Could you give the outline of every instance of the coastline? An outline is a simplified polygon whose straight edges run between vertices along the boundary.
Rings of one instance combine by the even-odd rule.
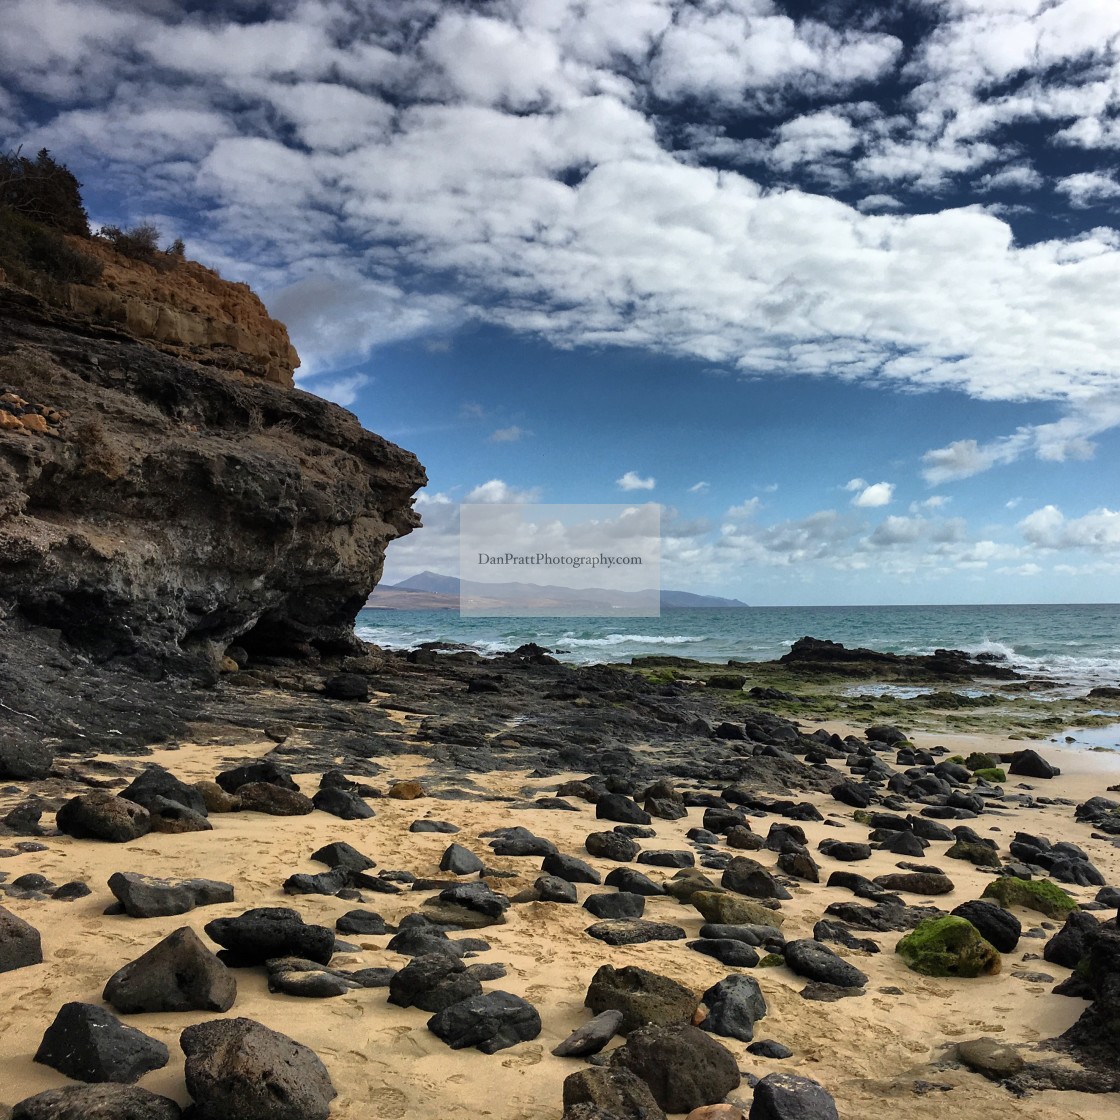
[[[44,850],[2,860],[0,870],[87,881],[94,893],[73,903],[6,897],[1,903],[42,930],[45,963],[5,975],[12,1013],[0,1025],[1,1104],[68,1082],[30,1058],[59,1005],[71,999],[97,1003],[107,977],[175,929],[262,906],[294,906],[309,921],[332,927],[337,917],[360,904],[394,924],[432,893],[373,894],[363,904],[325,895],[284,895],[281,885],[289,874],[324,870],[308,856],[324,843],[346,840],[388,869],[437,878],[443,849],[454,839],[482,857],[488,869],[513,874],[490,883],[510,897],[534,885],[541,859],[494,856],[481,833],[520,824],[606,873],[618,865],[585,852],[584,836],[603,827],[593,805],[569,796],[574,812],[534,804],[590,770],[527,764],[545,757],[527,739],[509,769],[464,768],[431,737],[434,704],[445,718],[488,722],[496,737],[522,730],[508,698],[515,684],[539,695],[533,672],[594,683],[643,680],[637,671],[571,671],[523,660],[463,661],[451,653],[421,665],[390,657],[370,680],[370,700],[338,705],[315,695],[299,701],[355,712],[370,708],[399,744],[392,754],[343,761],[384,792],[396,781],[419,779],[429,795],[416,800],[372,799],[375,818],[348,822],[321,812],[290,818],[247,812],[212,814],[213,832],[149,835],[118,845],[48,835]],[[487,985],[527,998],[541,1013],[541,1035],[491,1056],[449,1049],[426,1028],[427,1014],[386,1004],[384,990],[357,990],[323,1001],[270,993],[262,969],[237,969],[238,997],[231,1014],[253,1018],[309,1046],[325,1061],[338,1093],[332,1118],[494,1115],[502,1120],[556,1120],[564,1078],[587,1063],[550,1055],[550,1050],[590,1017],[582,1000],[599,964],[640,965],[701,991],[736,970],[673,941],[611,948],[584,933],[593,918],[580,906],[527,902],[511,906],[506,922],[477,931],[492,947],[466,963],[503,963],[506,977]],[[951,1059],[954,1043],[986,1035],[1019,1045],[1036,1061],[1056,1060],[1036,1045],[1069,1029],[1089,1003],[1050,992],[1070,971],[1023,955],[1041,952],[1046,940],[1024,939],[998,975],[968,980],[929,978],[908,970],[893,950],[902,933],[873,934],[882,951],[876,954],[829,946],[869,976],[864,995],[825,1004],[800,998],[805,982],[786,966],[751,969],[770,1007],[754,1038],[776,1039],[794,1051],[786,1060],[757,1057],[734,1039],[720,1038],[743,1070],[759,1076],[778,1071],[809,1076],[828,1088],[844,1118],[933,1120],[949,1109],[970,1117],[1104,1120],[1115,1112],[1116,1095],[1042,1091],[1020,1099]],[[997,803],[970,823],[1005,847],[1018,828],[1081,845],[1109,884],[1120,884],[1120,848],[1072,820],[1072,805],[1120,782],[1120,756],[1046,744],[1040,752],[1063,768],[1060,776],[1046,781],[1009,778],[1008,794],[1027,786],[1048,802],[1030,807]],[[71,770],[118,786],[146,765],[163,765],[186,781],[205,779],[234,764],[271,755],[287,764],[309,794],[325,767],[299,768],[316,733],[289,723],[285,742],[214,723],[199,728],[206,733],[129,760],[105,753],[72,762]],[[848,891],[823,884],[828,872],[843,867],[816,850],[822,838],[865,842],[869,829],[824,789],[803,786],[792,795],[817,807],[825,820],[801,822],[823,874],[819,885],[782,877],[794,897],[782,904],[786,939],[809,938],[828,903],[852,898]],[[116,871],[225,880],[235,885],[236,901],[159,919],[104,915],[107,878]],[[194,1012],[127,1016],[126,1021],[169,1046],[171,1062],[139,1083],[186,1105],[178,1036],[185,1026],[214,1017]],[[945,856],[948,843],[932,842],[923,859],[949,874],[955,887],[949,896],[905,901],[949,908],[980,895],[992,872]],[[1016,751],[1025,744],[994,733],[914,731],[917,748]],[[702,823],[704,808],[692,806],[681,820],[653,820],[656,835],[641,847],[697,852],[685,834]],[[386,950],[387,936],[357,936],[358,953],[336,956],[332,968],[401,967],[407,959]],[[708,748],[697,746],[692,776],[677,778],[679,788],[716,792],[727,784],[714,762],[726,745],[712,739]],[[666,896],[648,899],[646,918],[678,924],[692,941],[703,921],[695,910]],[[659,699],[688,711],[703,698],[726,708],[723,690],[673,685]],[[660,774],[674,731],[663,739],[630,740],[631,756]],[[445,684],[498,674],[502,692],[446,696]],[[868,877],[895,871],[901,858],[881,849],[850,869]],[[451,821],[462,829],[454,836],[408,832],[411,821],[426,817]],[[605,711],[594,690],[554,702],[572,713]],[[863,736],[864,724],[805,720],[801,729]],[[1051,934],[1060,924],[1020,911],[1024,926]],[[82,785],[53,780],[47,796],[59,801]],[[782,816],[767,813],[751,821],[761,835]],[[1091,902],[1096,888],[1066,887],[1079,902]],[[249,710],[256,687],[247,680],[237,690]],[[774,871],[774,852],[746,852]],[[730,1097],[746,1104],[751,1096],[746,1080]],[[0,798],[0,817],[24,794]],[[643,866],[657,882],[674,872]],[[579,899],[605,888],[579,884]],[[1042,970],[1053,982],[1017,978]],[[713,773],[705,779],[702,758],[713,758]]]

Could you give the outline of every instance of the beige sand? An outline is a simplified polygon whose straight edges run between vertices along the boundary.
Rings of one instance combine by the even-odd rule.
[[[307,858],[321,843],[344,839],[375,858],[380,866],[433,876],[449,836],[407,833],[408,824],[419,815],[451,820],[463,828],[455,839],[521,877],[502,887],[511,893],[536,878],[539,860],[491,858],[479,831],[519,823],[582,855],[582,838],[597,827],[593,807],[580,803],[579,813],[512,809],[498,801],[380,800],[373,821],[344,822],[321,813],[295,818],[275,818],[251,813],[213,816],[213,833],[149,836],[124,846],[53,838],[47,851],[1,861],[12,876],[36,870],[59,882],[87,879],[94,894],[74,903],[9,900],[5,904],[41,929],[46,963],[0,976],[6,1013],[0,1019],[0,1101],[7,1104],[67,1081],[30,1059],[59,1005],[70,1000],[98,1002],[104,982],[114,971],[182,924],[200,930],[206,921],[259,905],[295,905],[309,920],[329,924],[357,904],[325,896],[286,897],[279,886],[290,872],[324,870]],[[504,1120],[549,1120],[560,1116],[561,1081],[583,1063],[551,1057],[549,1050],[591,1014],[581,1006],[587,985],[599,963],[639,964],[703,989],[731,970],[677,942],[610,948],[583,934],[592,919],[581,907],[534,904],[513,907],[508,923],[482,931],[493,949],[477,959],[506,963],[508,978],[484,985],[521,994],[538,1006],[545,1026],[539,1039],[493,1055],[450,1050],[425,1029],[426,1013],[387,1005],[385,990],[360,991],[325,1001],[268,994],[262,970],[238,970],[239,996],[230,1014],[252,1017],[311,1046],[326,1062],[339,1093],[332,1115],[339,1120],[497,1118]],[[740,1042],[725,1040],[744,1068],[760,1075],[779,1069],[815,1077],[833,1093],[845,1120],[914,1118],[1115,1117],[1117,1098],[1045,1092],[1021,1101],[971,1072],[931,1070],[929,1064],[952,1041],[986,1035],[1027,1044],[1055,1035],[1075,1021],[1086,1003],[1049,994],[1052,985],[1025,982],[1011,975],[1022,967],[1064,978],[1067,971],[1041,961],[1020,965],[1023,952],[1041,952],[1044,941],[1024,939],[996,977],[964,981],[932,980],[908,971],[894,953],[897,934],[877,936],[884,950],[877,956],[838,950],[871,976],[866,996],[826,1005],[798,997],[803,982],[783,967],[755,970],[771,1009],[755,1034],[787,1043],[796,1055],[785,1063],[753,1057]],[[105,880],[116,870],[225,879],[236,885],[237,902],[176,917],[142,920],[101,914],[111,899]],[[1089,838],[1090,828],[1074,823],[1069,806],[1029,812],[1013,810],[973,822],[981,832],[996,828],[1003,847],[1017,828],[1082,843],[1111,883],[1120,883],[1120,849]],[[1066,771],[1059,780],[1032,783],[1047,795],[1083,799],[1120,780],[1120,757],[1043,747]],[[140,1083],[185,1103],[178,1035],[184,1027],[212,1015],[129,1016],[128,1021],[167,1043],[172,1064]],[[151,757],[187,780],[211,776],[231,761],[265,753],[272,744],[261,741],[236,749],[190,745]],[[808,936],[829,901],[852,898],[846,891],[806,885],[784,907],[787,937]],[[945,844],[932,844],[926,858],[948,870],[958,889],[935,903],[946,909],[978,895],[989,875],[963,862],[944,859]],[[865,841],[867,829],[851,820],[852,810],[826,797],[816,799],[825,814],[845,826],[806,825],[812,847],[825,836]],[[496,795],[554,791],[557,782],[506,773],[473,777]],[[678,923],[693,937],[702,922],[694,910],[667,898],[650,900],[646,917]],[[354,967],[404,964],[380,938],[360,938],[362,953],[334,963]],[[691,810],[687,821],[655,822],[659,838],[643,847],[684,847],[685,829],[701,822],[702,810]],[[393,921],[414,910],[419,897],[375,896],[366,905]],[[918,736],[920,746],[941,742],[957,750],[1018,745],[974,736]],[[898,857],[877,852],[869,862],[846,866],[818,857],[826,872],[842,865],[869,876],[893,869]],[[425,760],[394,758],[384,778],[423,776]],[[915,1080],[935,1082],[946,1090],[914,1091]],[[587,858],[605,873],[616,865]],[[1021,914],[1027,928],[1038,915]],[[581,898],[599,888],[580,886]],[[773,852],[756,856],[772,865]],[[1094,892],[1072,889],[1083,900]]]

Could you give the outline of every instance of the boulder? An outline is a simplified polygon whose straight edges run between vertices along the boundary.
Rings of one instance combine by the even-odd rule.
[[[483,990],[478,980],[467,971],[461,959],[447,953],[432,953],[415,957],[391,979],[388,1002],[401,1007],[415,1006],[428,1012],[439,1012],[454,1004],[481,994]]]
[[[146,1073],[164,1066],[169,1062],[169,1052],[164,1044],[121,1022],[108,1011],[95,1005],[71,1001],[62,1007],[44,1034],[33,1060],[52,1068],[74,1080],[89,1082],[108,1082],[133,1083]]]
[[[1004,1042],[986,1036],[958,1043],[956,1049],[959,1060],[969,1068],[995,1081],[1001,1081],[1014,1076],[1025,1068],[1026,1062],[1016,1048]]]
[[[620,891],[618,892],[589,895],[583,902],[583,907],[596,917],[602,919],[637,919],[643,916],[645,905],[645,899],[643,895]]]
[[[375,812],[355,791],[335,786],[329,786],[316,791],[311,800],[315,809],[345,820],[368,819],[375,817]]]
[[[1010,774],[1040,779],[1049,779],[1060,774],[1060,770],[1049,763],[1032,749],[1026,749],[1017,753],[1013,759],[1008,769]]]
[[[690,903],[699,911],[707,922],[734,925],[768,925],[780,926],[784,921],[783,915],[746,898],[731,894],[704,890],[693,892],[689,899]]]
[[[592,856],[623,863],[633,860],[638,854],[640,850],[639,846],[632,838],[613,831],[602,831],[589,833],[584,842],[585,849]]]
[[[606,919],[593,924],[585,930],[589,935],[610,945],[627,945],[640,944],[652,941],[681,940],[686,936],[684,929],[671,923],[657,922],[635,919]]]
[[[748,1120],[839,1120],[839,1115],[833,1098],[817,1081],[801,1076],[783,1073],[771,1073],[761,1079],[755,1087]]]
[[[670,1113],[686,1113],[701,1106],[720,1102],[730,1092],[739,1086],[740,1076],[734,1055],[709,1035],[690,1024],[675,1023],[666,1025],[651,1025],[631,1032],[625,1045],[613,1052],[611,1065],[629,1069],[645,1082],[660,1107]]]
[[[708,1015],[701,1024],[701,1029],[723,1036],[749,1043],[753,1038],[754,1026],[767,1012],[767,1005],[757,981],[750,977],[733,973],[711,987],[703,993],[702,1001],[708,1010]]]
[[[229,952],[222,958],[233,967],[252,966],[272,958],[291,956],[306,958],[321,964],[328,964],[334,951],[334,933],[329,928],[305,923],[298,911],[281,907],[252,908],[239,916],[215,919],[204,926],[207,934]]]
[[[618,1032],[625,1035],[640,1027],[651,1024],[661,1025],[678,1022],[690,1022],[697,1009],[700,999],[692,990],[669,978],[636,966],[627,966],[617,969],[610,965],[601,965],[591,981],[583,1003],[595,1013],[616,1009],[624,1015]]]
[[[314,811],[315,806],[312,801],[303,794],[286,787],[262,781],[240,785],[237,791],[241,799],[241,811],[253,811],[276,816],[307,815]]]
[[[0,779],[23,781],[42,779],[49,775],[54,759],[53,751],[45,744],[33,742],[0,742]]]
[[[466,875],[481,872],[485,866],[482,860],[470,850],[457,843],[452,843],[445,850],[441,858],[439,866],[440,870],[457,875]]]
[[[649,825],[652,819],[651,815],[643,810],[633,799],[619,793],[606,793],[600,797],[596,803],[596,818],[631,824]]]
[[[345,842],[332,842],[314,851],[310,857],[313,861],[323,863],[332,868],[342,868],[349,872],[359,872],[376,867],[376,862]]]
[[[846,988],[864,987],[868,979],[864,973],[844,960],[821,942],[813,939],[800,939],[786,943],[784,954],[786,964],[797,974],[811,980]]]
[[[150,764],[126,787],[119,792],[121,797],[150,809],[153,799],[160,798],[176,803],[203,817],[208,813],[205,795],[199,789],[180,780],[162,766]]]
[[[1101,923],[1092,914],[1078,910],[1069,913],[1064,926],[1048,942],[1043,951],[1043,957],[1046,961],[1074,970],[1088,954],[1093,935],[1101,929]]]
[[[993,903],[975,900],[958,905],[951,913],[968,921],[976,928],[980,935],[1002,953],[1014,952],[1022,933],[1022,926],[1018,918],[1009,911]]]
[[[1061,919],[1077,907],[1076,901],[1066,892],[1048,880],[1026,880],[1008,875],[995,879],[987,885],[982,893],[982,898],[993,898],[1003,907],[1017,906],[1040,913],[1047,917]]]
[[[213,826],[206,817],[177,802],[158,795],[152,795],[144,805],[149,811],[151,831],[168,834],[209,831],[213,830]]]
[[[225,771],[217,775],[217,784],[228,793],[236,793],[245,785],[260,783],[269,783],[293,791],[298,791],[299,787],[287,772],[273,762],[266,760],[261,760]]]
[[[563,1103],[565,1120],[637,1120],[667,1120],[665,1113],[657,1103],[645,1082],[625,1067],[586,1068],[569,1075],[563,1083]]]
[[[194,1101],[192,1116],[197,1120],[318,1120],[327,1120],[331,1102],[337,1094],[325,1067],[313,1050],[250,1019],[237,1018],[225,1020],[214,1020],[191,1026],[182,1032],[179,1042],[186,1056],[185,1074],[187,1089]]]
[[[503,990],[478,994],[450,1005],[431,1017],[427,1023],[428,1029],[453,1049],[474,1047],[484,1053],[489,1054],[537,1037],[541,1030],[541,1019],[535,1008],[522,998]]]
[[[108,1083],[97,1085],[78,1085],[49,1090],[25,1099],[14,1105],[10,1120],[180,1120],[181,1110],[174,1101],[138,1087]]]
[[[202,1011],[225,1012],[232,1006],[236,997],[236,982],[230,970],[209,951],[190,927],[184,926],[174,931],[141,956],[121,968],[107,981],[102,998],[121,1013]]]
[[[898,942],[896,951],[913,971],[930,976],[969,978],[999,973],[1001,967],[1001,958],[997,950],[985,940],[971,923],[962,917],[947,916],[922,922],[909,934]]]
[[[11,971],[20,968],[41,963],[43,959],[40,932],[21,918],[0,905],[0,973]]]
[[[56,817],[57,826],[62,832],[79,839],[92,839],[118,843],[122,843],[137,839],[150,831],[150,814],[142,806],[104,791],[96,791],[70,799],[59,811]]]
[[[162,879],[131,872],[116,872],[108,879],[108,887],[130,917],[145,918],[182,914],[201,906],[230,902],[234,900],[234,890],[231,884],[207,879]]]
[[[541,869],[544,873],[556,876],[570,882],[577,883],[600,884],[602,880],[599,872],[585,862],[573,856],[557,853],[551,853],[544,858]]]
[[[912,872],[908,873],[894,873],[877,876],[873,881],[875,885],[884,891],[910,893],[926,896],[935,896],[951,893],[955,888],[954,884],[947,876],[930,872]]]

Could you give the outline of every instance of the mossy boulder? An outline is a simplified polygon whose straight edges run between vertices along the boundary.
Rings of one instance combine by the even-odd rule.
[[[1049,880],[1025,880],[1010,876],[994,879],[984,890],[981,897],[994,899],[1005,908],[1017,906],[1040,913],[1047,917],[1061,919],[1077,907],[1076,901],[1066,892]]]
[[[958,840],[946,852],[946,857],[967,861],[977,866],[999,869],[1002,865],[999,853],[995,850],[983,844]]]
[[[946,762],[954,763],[960,765],[966,765],[966,760],[964,756],[959,754],[954,754],[945,759]]]
[[[896,951],[910,969],[928,976],[969,978],[999,973],[1001,966],[1001,955],[989,942],[985,940],[971,923],[960,917],[947,916],[923,921],[908,935],[897,942]]]
[[[979,779],[998,784],[1006,782],[1007,778],[1005,771],[1001,768],[997,767],[985,767],[973,771],[973,778]]]
[[[983,752],[972,752],[964,761],[964,765],[970,770],[974,771],[996,768],[999,766],[999,759],[991,754]]]
[[[784,916],[754,901],[737,895],[707,891],[697,891],[691,895],[689,901],[702,915],[708,923],[736,925],[761,925],[780,926],[784,921]]]

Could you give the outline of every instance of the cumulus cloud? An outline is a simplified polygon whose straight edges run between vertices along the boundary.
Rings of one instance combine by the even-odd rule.
[[[492,479],[473,488],[464,498],[464,502],[477,503],[520,504],[537,502],[540,498],[540,488],[518,489],[510,486],[500,479]]]
[[[105,186],[105,221],[133,222],[129,208],[201,216],[184,233],[206,261],[257,286],[290,329],[310,375],[344,370],[379,346],[483,321],[563,345],[621,345],[698,358],[758,376],[800,373],[919,389],[955,389],[984,400],[1053,401],[1070,409],[1120,390],[1120,236],[1105,228],[1033,241],[1019,237],[1008,216],[912,195],[972,182],[982,191],[1039,189],[1038,171],[1025,161],[1013,132],[1023,121],[1084,152],[1115,151],[1120,100],[1120,5],[1067,0],[933,3],[924,37],[903,57],[898,13],[885,7],[875,29],[832,9],[828,21],[794,18],[775,0],[621,0],[609,6],[563,1],[452,6],[427,0],[276,4],[266,19],[255,6],[229,2],[207,16],[170,1],[8,0],[0,57],[6,80],[0,122],[29,118],[30,132],[6,139],[53,146]],[[1105,164],[1063,177],[1057,189],[1077,205],[1114,198],[1120,185]],[[726,130],[727,113],[746,107],[767,123],[749,140]],[[968,448],[932,451],[928,470],[949,470]],[[1009,462],[1012,448],[976,444],[974,456]],[[890,82],[883,106],[865,100],[875,81]]]
[[[1044,550],[1077,549],[1111,554],[1115,557],[1120,547],[1120,512],[1101,507],[1077,518],[1067,518],[1057,506],[1051,504],[1036,510],[1021,520],[1018,525],[1019,531],[1031,546]]]
[[[738,520],[750,517],[757,513],[762,506],[762,502],[760,498],[756,496],[747,500],[740,504],[730,507],[727,511],[726,516],[733,520]]]
[[[846,488],[850,490],[858,490],[852,500],[853,505],[860,508],[875,508],[888,505],[893,500],[894,484],[886,482],[880,482],[873,484],[865,484],[855,488],[850,482]],[[851,480],[855,482],[862,482],[862,480]]]
[[[652,476],[643,478],[632,469],[616,480],[616,486],[620,489],[625,491],[654,490],[657,481]]]

